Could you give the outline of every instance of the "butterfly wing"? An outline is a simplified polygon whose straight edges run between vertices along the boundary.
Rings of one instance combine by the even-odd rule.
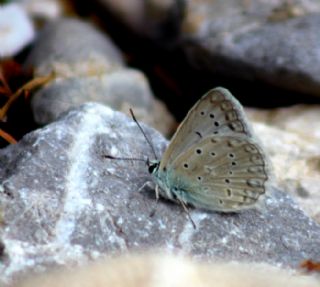
[[[189,147],[200,141],[204,138],[210,135],[244,135],[251,136],[252,132],[240,103],[233,97],[229,91],[223,88],[215,88],[204,95],[191,109],[177,130],[164,154],[163,154],[160,166],[160,170],[162,170],[166,167],[167,163],[171,162],[180,154]]]
[[[190,147],[174,160],[167,173],[167,182],[170,182],[170,189],[176,197],[185,202],[201,208],[218,211],[235,211],[250,207],[255,204],[260,196],[266,192],[266,185],[269,178],[269,168],[267,159],[259,145],[253,139],[246,136],[209,136]]]

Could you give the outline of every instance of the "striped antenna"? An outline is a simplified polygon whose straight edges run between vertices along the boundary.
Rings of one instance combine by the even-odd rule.
[[[132,117],[132,118],[139,128],[141,132],[145,138],[147,142],[151,148],[152,151],[156,160],[158,160],[158,158],[156,154],[155,150],[152,144],[150,139],[148,138],[146,134],[142,128],[140,124],[137,120],[134,114],[132,109],[130,108],[129,110]]]

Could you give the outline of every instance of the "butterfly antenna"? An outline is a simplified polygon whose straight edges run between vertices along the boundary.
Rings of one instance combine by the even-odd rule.
[[[137,161],[141,161],[145,163],[146,161],[145,159],[139,158],[120,157],[116,157],[109,155],[103,155],[104,158],[119,160]]]
[[[140,124],[136,118],[134,114],[132,109],[130,108],[129,110],[132,117],[132,118],[137,125],[140,130],[142,133],[147,142],[151,148],[152,151],[154,155],[155,159],[158,159],[157,155],[153,146],[150,140],[142,128]]]

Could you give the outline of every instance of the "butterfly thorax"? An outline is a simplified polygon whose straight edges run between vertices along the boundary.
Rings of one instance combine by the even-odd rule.
[[[174,201],[176,196],[173,193],[169,184],[167,180],[167,171],[161,170],[160,167],[160,162],[161,161],[156,160],[148,162],[148,170],[152,177],[156,185],[160,187],[159,191],[160,195],[166,198]]]

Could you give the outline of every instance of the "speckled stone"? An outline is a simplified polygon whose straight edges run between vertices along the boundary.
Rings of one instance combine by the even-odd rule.
[[[247,109],[249,116],[256,124],[254,126],[257,134],[261,135],[261,140],[269,154],[280,186],[293,196],[306,213],[320,224],[320,144],[320,106],[316,105],[311,106],[299,105],[290,107],[271,110],[261,110]]]
[[[241,1],[235,0],[204,0],[176,1],[172,0],[164,1],[153,0],[142,2],[138,0],[126,2],[107,0],[97,0],[110,10],[131,29],[154,40],[158,40],[159,44],[165,46],[169,44],[174,46],[185,53],[190,64],[203,72],[207,72],[208,76],[225,76],[262,84],[270,84],[276,87],[317,96],[320,96],[320,75],[318,67],[320,66],[320,40],[318,29],[320,22],[320,2],[312,0],[298,0],[294,1],[280,0],[245,0]],[[165,31],[170,29],[175,32],[172,37],[165,37]],[[174,23],[174,30],[168,26],[168,18],[170,23]],[[160,33],[163,37],[156,37]]]
[[[164,104],[156,100],[144,74],[138,70],[126,67],[124,60],[120,51],[109,38],[107,34],[104,34],[91,24],[77,19],[62,18],[48,24],[41,32],[24,64],[26,68],[33,68],[36,76],[48,75],[53,72],[56,78],[47,85],[36,91],[31,100],[31,106],[36,124],[42,125],[52,122],[62,113],[73,107],[76,107],[87,102],[98,102],[129,114],[129,107],[137,111],[137,118],[157,128],[166,135],[170,134],[174,125],[174,119],[169,113]],[[167,119],[159,122],[159,117]]]
[[[155,216],[149,217],[155,206],[155,196],[153,186],[143,186],[150,178],[145,163],[137,162],[105,159],[104,154],[123,157],[153,158],[150,148],[134,122],[122,114],[98,104],[86,104],[66,114],[57,121],[27,135],[17,144],[0,150],[0,206],[3,215],[0,239],[4,246],[4,253],[0,260],[0,272],[3,280],[7,280],[29,270],[39,270],[50,266],[82,261],[111,254],[160,249],[188,254],[194,258],[212,261],[219,259],[269,263],[295,267],[304,259],[320,260],[320,226],[307,216],[286,193],[274,187],[267,196],[265,211],[249,210],[236,214],[223,214],[196,209],[192,209],[190,213],[198,228],[194,229],[180,205],[160,199]],[[160,134],[143,124],[144,130],[151,138],[157,154],[161,155],[167,143]]]

